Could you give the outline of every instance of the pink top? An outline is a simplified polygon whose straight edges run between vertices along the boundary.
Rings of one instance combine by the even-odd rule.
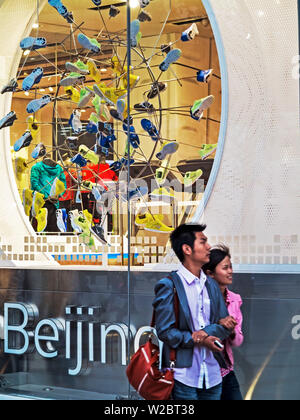
[[[229,365],[227,369],[221,369],[222,378],[223,377],[230,373],[230,372],[234,370],[234,359],[232,347],[239,347],[243,344],[244,338],[243,334],[242,329],[243,316],[241,311],[242,301],[241,296],[230,291],[226,289],[227,293],[226,300],[227,308],[230,316],[234,317],[237,322],[237,326],[236,326],[234,331],[235,337],[229,337],[225,342],[225,349],[224,351],[226,360]]]

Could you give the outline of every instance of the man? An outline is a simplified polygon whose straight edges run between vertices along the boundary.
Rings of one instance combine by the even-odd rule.
[[[204,233],[206,225],[180,225],[171,235],[171,242],[173,250],[181,262],[180,269],[169,278],[165,278],[159,281],[155,288],[155,299],[153,303],[156,314],[156,327],[159,339],[164,343],[162,364],[162,368],[170,368],[170,349],[176,349],[176,360],[174,372],[175,384],[173,391],[173,400],[220,400],[222,391],[222,380],[220,367],[226,367],[225,361],[221,353],[222,349],[215,344],[216,340],[220,342],[228,337],[236,324],[235,320],[229,317],[225,303],[219,288],[213,279],[206,277],[201,267],[209,261],[210,253],[210,246]],[[179,303],[179,311],[178,328],[176,328],[176,318],[174,310],[174,288],[177,292]]]

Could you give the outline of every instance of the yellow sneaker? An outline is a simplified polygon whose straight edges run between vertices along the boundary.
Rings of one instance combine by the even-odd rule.
[[[83,214],[85,218],[88,222],[89,223],[89,227],[91,227],[93,224],[93,217],[91,213],[89,213],[89,212],[86,208],[83,212]]]
[[[151,192],[149,196],[150,196],[151,200],[155,201],[156,200],[160,200],[168,202],[173,201],[175,197],[173,192],[169,187],[169,189],[162,187],[157,189],[156,189],[152,192]]]
[[[33,217],[37,217],[37,214],[38,216],[40,210],[44,205],[45,204],[44,195],[36,191],[35,191],[33,195],[33,199],[31,213]]]
[[[17,157],[15,161],[15,171],[17,180],[20,182],[22,181],[22,177],[28,167],[27,166],[26,161],[25,159],[21,157]]]
[[[43,208],[39,210],[39,214],[36,216],[37,224],[37,232],[42,232],[45,230],[48,223],[48,210],[45,208]]]
[[[156,219],[162,221],[164,216],[160,214],[161,215],[157,215],[153,216],[149,213],[145,213],[147,214],[138,214],[135,219],[135,223],[137,226],[141,226],[141,227],[146,225],[150,222],[156,220]]]
[[[64,182],[61,181],[57,178],[56,177],[51,187],[50,193],[49,196],[51,198],[56,198],[63,194],[65,192],[66,188]]]
[[[88,69],[90,73],[90,75],[96,83],[100,83],[101,79],[101,74],[97,67],[95,62],[93,59],[89,58],[87,63]]]
[[[37,137],[40,131],[40,125],[39,127],[38,122],[33,116],[29,116],[26,121],[28,126],[28,130],[29,130],[31,134],[33,139],[35,140]]]
[[[76,88],[72,86],[69,86],[64,88],[65,92],[72,101],[76,103],[79,103],[80,99],[80,93]]]
[[[130,89],[134,89],[138,83],[140,79],[140,77],[136,75],[132,74],[131,73],[129,77],[130,81]],[[124,89],[126,89],[126,91],[128,86],[127,79],[127,74],[125,74],[121,79],[123,83]]]
[[[30,211],[32,207],[33,199],[33,191],[29,189],[24,189],[23,192],[23,205],[26,216],[30,216]]]
[[[167,226],[156,216],[154,216],[154,219],[152,218],[148,221],[144,227],[145,230],[158,233],[171,233],[174,229]]]
[[[111,61],[112,65],[112,69],[114,73],[118,75],[118,76],[124,72],[124,68],[123,70],[121,62],[119,59],[116,55],[112,57]]]

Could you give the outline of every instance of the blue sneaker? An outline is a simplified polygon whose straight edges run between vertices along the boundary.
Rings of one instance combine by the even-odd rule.
[[[213,69],[208,69],[210,70],[199,70],[197,73],[197,80],[198,82],[207,83],[209,82],[211,77],[213,73]]]
[[[130,131],[129,140],[131,145],[134,149],[138,149],[140,144],[140,141],[138,136],[135,131],[135,128],[132,126],[130,126]],[[123,130],[125,134],[128,134],[128,127],[124,122],[123,126]]]
[[[36,50],[41,48],[45,48],[47,46],[47,42],[45,38],[40,37],[36,38],[32,37],[25,37],[20,43],[20,47],[24,50]]]
[[[39,159],[37,158],[41,157],[45,156],[47,152],[46,151],[46,147],[41,143],[39,143],[35,148],[32,153],[31,155],[33,159]]]
[[[95,39],[89,38],[85,35],[81,33],[79,34],[78,35],[78,42],[85,48],[97,54],[99,54],[101,51],[101,47],[97,40]]]
[[[7,127],[12,126],[14,122],[17,118],[17,117],[14,111],[11,111],[4,117],[0,120],[0,129]]]
[[[30,131],[26,131],[16,142],[14,145],[14,151],[17,152],[24,147],[28,147],[31,143],[32,139],[33,139]]]
[[[64,209],[57,209],[56,212],[57,222],[57,226],[62,233],[66,233],[67,231],[67,219],[68,217],[66,209],[62,208]]]
[[[70,119],[69,120],[69,124],[72,128],[72,129],[75,134],[79,134],[82,130],[82,124],[80,119],[81,113],[80,111],[76,110],[74,110],[71,115]]]
[[[137,39],[137,35],[139,34],[140,30],[140,21],[137,19],[131,22],[131,47],[137,47],[138,42]]]
[[[34,84],[38,84],[41,80],[43,76],[43,69],[40,67],[36,67],[32,72],[32,73],[23,80],[22,89],[25,91],[27,91],[31,89]]]
[[[164,72],[168,70],[170,65],[175,62],[181,57],[182,51],[179,49],[172,49],[167,55],[165,59],[160,65],[159,67],[162,72]]]
[[[129,200],[137,200],[148,194],[148,188],[146,187],[138,186],[138,187],[134,189],[129,191]],[[125,195],[121,197],[126,199],[123,201],[127,201],[127,194],[123,194]]]
[[[160,137],[157,129],[153,123],[150,120],[146,119],[142,119],[141,122],[142,128],[149,134],[153,141],[158,141]]]
[[[96,6],[100,6],[102,2],[102,0],[92,0],[93,2]]]
[[[48,0],[48,3],[57,10],[60,15],[68,21],[68,23],[73,23],[73,16],[71,12],[68,12],[67,8],[62,4],[61,0]]]
[[[81,167],[85,167],[87,165],[87,161],[82,155],[78,153],[77,155],[72,158],[71,157],[71,162],[76,164],[77,165]]]
[[[122,165],[121,161],[117,161],[113,162],[110,166],[110,169],[116,172],[120,171],[123,165]]]
[[[95,134],[98,132],[98,125],[92,121],[89,121],[89,122],[86,127],[86,130],[88,133]]]
[[[51,97],[50,95],[46,95],[39,99],[36,99],[32,101],[28,104],[26,109],[27,113],[32,114],[36,113],[38,110],[44,107],[49,103],[51,102]]]
[[[196,36],[197,35],[199,35],[199,32],[196,23],[193,23],[189,28],[182,33],[181,38],[182,41],[185,42],[193,40]]]
[[[123,157],[120,161],[122,165],[123,166],[127,167],[128,165],[128,159],[127,159]],[[135,162],[135,160],[134,159],[130,159],[130,166],[134,164]]]

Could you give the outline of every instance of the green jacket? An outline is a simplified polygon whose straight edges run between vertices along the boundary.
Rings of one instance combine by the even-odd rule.
[[[55,167],[48,166],[43,162],[39,162],[32,167],[31,172],[30,178],[31,184],[31,188],[33,191],[37,191],[43,194],[46,200],[48,198],[50,193],[51,187],[54,181],[57,177],[64,183],[66,188],[67,188],[66,180],[63,169],[58,163]],[[57,209],[59,206],[59,202],[56,205]]]

